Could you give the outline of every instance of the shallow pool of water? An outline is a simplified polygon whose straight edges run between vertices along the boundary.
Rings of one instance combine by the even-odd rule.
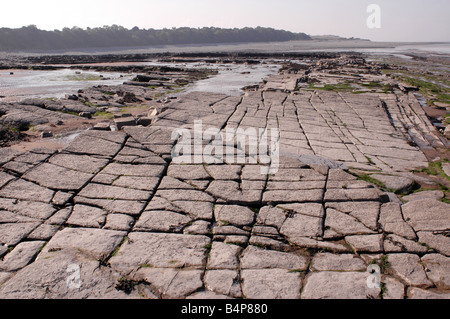
[[[61,98],[68,94],[75,94],[78,90],[98,85],[119,85],[132,76],[124,74],[122,78],[120,73],[113,73],[86,71],[82,71],[70,69],[60,69],[62,70],[48,71],[20,70],[0,70],[0,91],[1,101],[6,102],[17,101],[26,98],[38,97],[43,98]]]
[[[269,77],[270,75],[277,74],[280,68],[280,65],[261,64],[259,65],[220,65],[217,67],[219,71],[218,74],[207,79],[196,82],[186,90],[187,92],[191,92],[195,91],[219,93],[235,96],[239,96],[245,92],[241,89],[244,87],[261,83],[263,79]]]

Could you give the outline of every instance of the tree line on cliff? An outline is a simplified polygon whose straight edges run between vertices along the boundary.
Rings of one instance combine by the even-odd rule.
[[[116,25],[83,29],[76,27],[51,31],[41,30],[33,25],[16,29],[0,28],[0,51],[37,51],[104,48],[136,47],[170,45],[229,43],[262,42],[272,42],[296,40],[307,40],[311,39],[308,35],[270,28],[256,27],[258,28],[227,29],[210,27],[200,28],[177,28],[157,30],[153,29],[140,29],[136,27],[129,29]]]

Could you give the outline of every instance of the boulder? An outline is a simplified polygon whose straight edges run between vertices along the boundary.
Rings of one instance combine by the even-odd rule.
[[[117,130],[121,130],[123,127],[128,126],[136,126],[137,124],[137,123],[134,117],[127,117],[123,118],[118,118],[114,120]]]

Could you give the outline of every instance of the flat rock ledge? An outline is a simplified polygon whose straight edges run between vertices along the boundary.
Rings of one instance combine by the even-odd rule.
[[[394,134],[377,132],[371,124],[384,121],[383,132],[389,129],[389,118],[379,106],[380,97],[373,94],[344,95],[326,91],[290,93],[284,90],[263,90],[236,97],[205,93],[190,93],[173,102],[157,122],[148,127],[125,127],[122,132],[86,131],[59,153],[40,149],[23,154],[6,148],[0,151],[0,298],[127,298],[172,299],[189,298],[308,299],[331,298],[361,299],[450,298],[450,206],[431,196],[404,203],[389,202],[388,196],[371,184],[359,180],[334,163],[362,165],[391,169],[390,165],[420,164],[426,161],[422,153]],[[277,127],[281,133],[279,170],[270,173],[265,164],[223,162],[176,163],[171,157],[173,129],[182,126],[190,130],[194,117],[219,127]],[[335,109],[334,116],[348,116],[346,130],[336,130],[325,115],[326,107]],[[269,80],[266,86],[279,87],[293,82],[286,73]],[[363,126],[351,122],[351,118],[360,118],[367,113]],[[349,136],[357,136],[359,142],[347,140]],[[374,164],[368,162],[364,154],[371,156]],[[390,142],[397,151],[388,150]],[[358,117],[345,112],[358,112]]]

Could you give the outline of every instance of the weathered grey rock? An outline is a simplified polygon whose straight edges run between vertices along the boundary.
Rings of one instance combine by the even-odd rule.
[[[120,277],[119,273],[115,273],[109,268],[100,266],[100,262],[75,250],[76,251],[48,253],[47,258],[40,258],[35,262],[21,270],[13,277],[0,287],[0,298],[29,299],[82,299],[89,298],[93,299],[110,298],[115,299],[138,298],[137,294],[126,295],[125,293],[117,290],[116,286]],[[80,270],[79,277],[80,281],[77,281],[77,269]],[[76,288],[78,283],[80,288]]]
[[[17,214],[17,218],[25,216],[29,217],[32,219],[24,220],[23,218],[19,219],[11,220],[11,221],[28,221],[45,220],[49,218],[57,210],[51,205],[46,203],[31,201],[26,201],[11,199],[4,198],[0,198],[0,205],[3,209]],[[7,220],[4,221],[7,222]]]
[[[88,182],[94,175],[86,173],[63,168],[58,166],[47,163],[44,163],[26,173],[23,178],[33,182],[35,182],[42,186],[53,189],[65,190],[66,191],[74,190],[78,190],[88,183]]]
[[[29,222],[27,223],[10,223],[0,224],[0,244],[10,246],[14,246],[18,244],[23,239],[41,224],[37,222]]]
[[[443,256],[439,254],[428,254],[421,258],[421,260],[425,268],[427,277],[440,289],[450,289],[450,258]]]
[[[120,175],[125,176],[130,176],[153,177],[161,177],[166,166],[162,165],[143,165],[145,164],[138,165],[111,163],[102,170],[102,174]]]
[[[214,226],[214,227],[212,231],[213,235],[233,235],[244,236],[248,236],[250,235],[249,231],[244,230],[240,228],[233,226],[229,226],[221,224],[223,223],[219,223]]]
[[[106,199],[119,200],[140,201],[144,201],[148,200],[151,194],[150,192],[139,190],[125,188],[114,186],[90,183],[79,193],[79,196],[96,199]]]
[[[94,130],[107,131],[111,131],[111,124],[108,122],[99,122],[101,123],[97,123],[92,129]]]
[[[190,201],[194,199],[198,201],[210,202],[214,202],[214,198],[206,193],[200,191],[194,190],[158,190],[155,195],[158,196],[165,198],[171,202],[178,201]]]
[[[56,192],[52,200],[52,203],[57,206],[63,206],[66,204],[73,198],[74,194],[70,193],[72,192],[67,192],[60,191]]]
[[[11,182],[0,190],[0,197],[12,198],[22,200],[38,201],[40,202],[49,203],[53,197],[54,191],[49,189],[27,181],[21,179]]]
[[[298,273],[289,271],[285,269],[254,269],[250,270],[241,270],[242,286],[242,293],[249,299],[298,299],[302,280]]]
[[[122,130],[124,127],[129,126],[136,126],[137,124],[137,122],[135,118],[133,117],[126,117],[124,118],[116,118],[114,121],[115,125],[118,130]]]
[[[321,253],[317,253],[312,260],[311,269],[315,271],[366,271],[367,267],[363,260],[352,254],[343,254]]]
[[[106,221],[107,212],[99,208],[83,205],[75,205],[72,213],[70,217],[67,221],[67,224],[72,225],[80,226],[84,227],[101,228],[105,225]]]
[[[270,238],[262,236],[252,235],[248,241],[248,244],[266,248],[269,249],[281,251],[288,251],[290,246],[283,241],[277,240]]]
[[[147,201],[127,200],[122,200],[114,199],[110,197],[103,199],[90,198],[78,196],[74,198],[74,202],[79,204],[92,205],[100,207],[104,210],[110,213],[116,213],[125,214],[133,216],[138,216],[144,209]]]
[[[229,223],[233,225],[239,226],[243,226],[250,225],[254,222],[255,217],[255,213],[253,211],[246,207],[234,205],[216,205],[214,211],[215,217],[217,221],[221,221]]]
[[[73,207],[68,207],[58,211],[48,219],[45,223],[49,225],[60,226],[64,224],[67,220],[72,212]]]
[[[419,200],[407,203],[402,206],[402,210],[406,221],[413,227],[415,231],[444,231],[450,229],[450,205],[445,203],[434,200],[425,199],[423,200]]]
[[[413,194],[402,197],[403,200],[408,202],[425,200],[426,199],[432,200],[434,199],[438,201],[442,199],[444,197],[444,193],[442,191],[436,190],[438,191],[425,191],[414,193]]]
[[[238,271],[234,270],[207,270],[204,277],[205,285],[207,289],[216,293],[221,294],[235,298],[239,298],[243,296],[242,295],[241,288],[239,282],[239,275]]]
[[[425,253],[429,250],[425,246],[421,245],[415,241],[409,240],[399,236],[393,234],[385,237],[384,243],[384,251],[388,253],[399,252],[403,252],[416,253],[420,254]]]
[[[450,163],[443,163],[441,164],[443,171],[444,171],[446,175],[450,177]],[[448,131],[450,132],[450,128]],[[450,133],[449,134],[450,136]]]
[[[46,224],[42,224],[39,226],[31,233],[27,236],[27,239],[34,240],[47,241],[51,239],[55,233],[59,230],[59,226],[55,225]]]
[[[450,294],[448,293],[443,293],[426,290],[419,288],[414,288],[416,287],[409,289],[408,290],[408,299],[418,299],[422,300],[429,299],[440,299],[438,300],[450,299]]]
[[[368,272],[335,272],[324,271],[316,273],[312,273],[307,277],[301,297],[303,299],[360,299],[377,298],[382,290],[375,288],[369,288],[367,284],[367,280],[370,275]]]
[[[256,246],[248,246],[242,254],[240,258],[241,262],[241,269],[270,269],[275,268],[293,270],[298,270],[296,271],[305,270],[308,266],[308,260],[306,257],[288,253],[267,250],[255,247]]]
[[[0,187],[2,187],[15,178],[13,176],[2,171],[1,173],[0,171]]]
[[[260,224],[264,225],[277,227],[278,230],[283,224],[287,217],[287,216],[286,212],[282,209],[277,207],[266,206],[262,208],[261,208],[257,217],[257,223]]]
[[[324,200],[328,202],[329,201],[379,201],[380,197],[378,190],[374,189],[366,188],[368,189],[329,189],[326,191]]]
[[[238,256],[241,252],[242,248],[238,246],[219,242],[213,242],[211,250],[209,256],[207,267],[209,269],[237,269],[239,265]]]
[[[322,205],[321,204],[311,203],[296,203],[292,204],[280,204],[276,207],[281,209],[286,213],[293,213],[305,215],[314,217],[323,218],[325,212]]]
[[[419,243],[422,243],[444,255],[449,256],[450,256],[450,238],[443,233],[437,232],[422,232],[422,231],[417,233],[419,238]]]
[[[358,253],[365,253],[363,252],[372,253],[383,252],[383,234],[377,234],[375,235],[362,235],[346,236],[345,239],[347,243],[349,243],[352,248]]]
[[[125,242],[115,256],[110,259],[110,263],[113,268],[125,273],[128,273],[140,266],[145,265],[150,265],[156,268],[203,267],[206,265],[206,246],[210,244],[210,240],[207,236],[193,235],[171,234],[153,233],[133,232],[128,235],[128,241]]]
[[[66,250],[79,250],[97,259],[101,259],[109,256],[119,245],[126,234],[125,232],[118,231],[94,229],[80,228],[66,228],[56,233],[56,234],[44,248],[43,253],[46,256],[53,251]]]
[[[210,176],[214,179],[219,180],[239,180],[241,175],[242,167],[243,166],[237,165],[209,165],[205,167],[205,168]]]
[[[323,231],[322,226],[322,219],[320,218],[305,215],[301,214],[296,214],[292,217],[287,218],[280,229],[280,233],[286,236],[291,241],[292,238],[299,237],[307,237],[314,238],[322,236]]]
[[[344,170],[348,169],[346,165],[343,163],[324,158],[324,157],[315,156],[315,155],[304,154],[300,156],[299,155],[298,160],[301,162],[310,165],[325,165],[329,167],[331,171],[331,169],[340,170]]]
[[[264,192],[263,197],[263,203],[288,203],[311,202],[321,202],[323,195],[323,189],[314,189],[312,190],[278,190],[268,191]]]
[[[112,157],[119,152],[125,139],[125,135],[117,135],[118,132],[89,131],[89,133],[84,133],[77,137],[65,150],[65,151],[70,153],[92,155],[97,155],[103,157]],[[97,133],[104,133],[111,134],[111,137],[107,136],[102,136]],[[96,135],[91,134],[94,132],[96,132]],[[119,142],[120,138],[122,140]]]
[[[211,202],[201,202],[194,200],[189,201],[173,201],[172,203],[176,208],[185,213],[189,215],[193,219],[213,220],[213,210],[214,204]]]
[[[198,235],[207,235],[210,233],[211,227],[211,223],[206,221],[201,220],[193,222],[190,226],[189,226],[183,229],[183,233],[185,234]]]
[[[321,249],[337,253],[346,253],[351,252],[351,249],[347,246],[339,242],[325,241],[318,240],[310,238],[302,237],[292,237],[288,239],[290,243],[303,248],[309,248],[318,250],[322,250]]]
[[[413,240],[418,239],[414,231],[410,225],[404,221],[401,209],[401,205],[397,203],[386,203],[381,206],[379,222],[383,230],[388,233],[392,233],[399,236],[403,237],[407,239]]]
[[[154,288],[157,289],[162,298],[167,299],[181,299],[191,294],[203,286],[202,278],[203,272],[202,270],[182,270],[171,268],[155,268],[143,267],[134,275],[134,279],[138,281],[143,280],[148,283]]]
[[[49,163],[59,166],[78,171],[91,174],[96,174],[104,167],[108,164],[108,161],[104,159],[100,159],[92,156],[81,155],[69,154],[60,153],[53,156],[49,159]]]
[[[353,235],[374,234],[374,231],[368,228],[361,223],[355,218],[351,216],[331,208],[326,208],[327,213],[325,223],[325,227],[329,228],[338,234],[343,235]]]
[[[356,219],[365,226],[377,232],[378,228],[378,219],[380,211],[380,202],[351,202],[334,202],[326,203],[325,208],[332,208],[338,211],[343,213],[348,214]]]
[[[141,190],[150,191],[152,192],[155,191],[157,186],[159,182],[159,178],[140,177],[134,176],[121,176],[121,177],[117,179],[113,182],[113,186],[123,187],[128,188]]]
[[[405,297],[405,288],[403,284],[399,281],[391,277],[384,277],[386,278],[382,278],[381,282],[384,283],[385,287],[383,294],[383,299],[404,299]]]
[[[2,165],[12,160],[22,154],[23,154],[22,152],[15,150],[11,148],[5,147],[6,148],[1,148],[0,153],[0,164]]]
[[[106,222],[103,228],[104,229],[117,230],[124,231],[128,231],[131,229],[134,224],[134,218],[130,216],[123,214],[108,214],[106,218]]]
[[[196,180],[211,179],[211,176],[208,174],[203,165],[177,165],[171,164],[168,169],[167,175],[171,177],[180,179],[185,180]]]
[[[10,253],[6,255],[0,263],[0,271],[6,271],[10,272],[12,271],[16,271],[28,265],[31,260],[36,256],[40,248],[44,247],[45,241],[33,241],[31,242],[25,242],[21,243],[14,248]]]
[[[369,176],[379,181],[384,184],[385,187],[396,191],[403,192],[407,191],[413,185],[414,181],[414,180],[406,177],[387,175],[378,174],[374,174]]]
[[[135,226],[135,230],[140,231],[168,232],[179,232],[192,221],[188,216],[173,212],[167,211],[145,211],[141,216],[137,222]]]
[[[420,259],[417,255],[409,254],[389,254],[388,258],[392,271],[403,280],[410,285],[424,288],[432,286],[432,282],[428,279],[422,265],[420,263]]]
[[[238,182],[234,181],[229,181],[215,180],[211,182],[206,190],[206,192],[213,195],[214,197],[222,199],[223,203],[243,205],[247,205],[256,204],[260,203],[260,200],[263,189],[262,187],[259,189],[252,189],[246,190],[241,188],[241,186]]]

